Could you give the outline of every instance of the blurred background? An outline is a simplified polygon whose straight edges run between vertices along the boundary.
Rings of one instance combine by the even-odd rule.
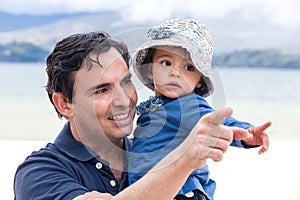
[[[229,0],[225,1],[219,0],[204,1],[192,0],[154,0],[150,1],[132,0],[85,0],[45,0],[41,1],[31,0],[1,0],[0,9],[0,151],[3,162],[0,172],[0,199],[13,199],[13,179],[16,168],[33,150],[37,150],[55,138],[65,121],[59,120],[46,94],[44,87],[46,83],[45,58],[53,48],[56,42],[71,34],[84,32],[104,30],[116,38],[128,44],[131,54],[144,41],[146,28],[159,23],[167,19],[180,17],[195,18],[203,22],[211,34],[215,48],[213,60],[214,76],[218,84],[218,90],[209,100],[213,106],[231,106],[234,110],[234,117],[258,125],[270,120],[274,123],[268,130],[270,137],[270,149],[265,155],[257,155],[257,149],[250,150],[230,149],[221,163],[211,162],[212,176],[217,182],[216,199],[283,199],[300,200],[300,195],[295,186],[300,184],[299,162],[300,138],[300,36],[300,2],[296,0]],[[135,80],[140,101],[152,94],[140,84]]]

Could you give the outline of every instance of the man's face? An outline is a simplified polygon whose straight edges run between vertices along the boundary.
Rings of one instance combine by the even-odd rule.
[[[110,50],[101,54],[96,58],[97,54],[91,54],[90,57],[100,61],[101,67],[94,62],[91,70],[86,66],[84,66],[76,73],[73,94],[73,103],[72,107],[74,116],[73,121],[75,125],[77,134],[81,142],[86,143],[91,143],[106,136],[110,141],[116,144],[120,142],[122,138],[132,133],[133,125],[133,121],[135,113],[135,108],[137,101],[137,96],[136,91],[131,81],[131,76],[126,63],[121,55],[115,48],[111,48]],[[82,65],[86,65],[85,61]]]

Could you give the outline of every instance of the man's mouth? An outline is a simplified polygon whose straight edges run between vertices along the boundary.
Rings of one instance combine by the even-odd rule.
[[[127,119],[129,115],[129,113],[125,113],[127,114],[120,114],[112,116],[107,119],[111,120],[118,121]]]

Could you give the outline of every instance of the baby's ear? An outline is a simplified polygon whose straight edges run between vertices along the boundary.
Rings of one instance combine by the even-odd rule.
[[[202,77],[196,86],[196,88],[200,88],[202,84]]]

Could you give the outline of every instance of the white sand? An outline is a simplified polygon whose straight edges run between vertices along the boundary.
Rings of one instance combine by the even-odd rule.
[[[0,140],[0,152],[1,158],[0,183],[0,199],[3,200],[9,200],[14,198],[13,191],[13,187],[14,175],[18,165],[26,158],[26,156],[30,154],[33,150],[37,150],[44,146],[47,142],[48,141],[30,140],[19,140],[21,141],[13,140]]]
[[[209,162],[210,167],[212,172],[212,176],[217,182],[216,200],[225,200],[229,199],[234,200],[254,200],[252,199],[261,200],[266,199],[279,200],[283,199],[292,200],[300,200],[300,190],[298,189],[300,184],[300,141],[271,141],[271,145],[269,151],[263,155],[257,155],[257,149],[250,150],[246,150],[234,148],[230,148],[222,161],[217,163]],[[0,179],[0,199],[13,199],[13,180],[15,171],[19,163],[29,154],[34,150],[37,150],[45,145],[48,141],[19,141],[0,141],[1,162]]]
[[[270,147],[269,151],[262,155],[257,154],[257,149],[248,150],[235,148],[230,148],[223,160],[219,163],[211,163],[212,176],[217,182],[216,199],[247,200],[261,200],[265,199],[280,200],[284,199],[289,200],[300,200],[300,192],[299,188],[300,182],[300,140],[296,141],[271,141]]]

